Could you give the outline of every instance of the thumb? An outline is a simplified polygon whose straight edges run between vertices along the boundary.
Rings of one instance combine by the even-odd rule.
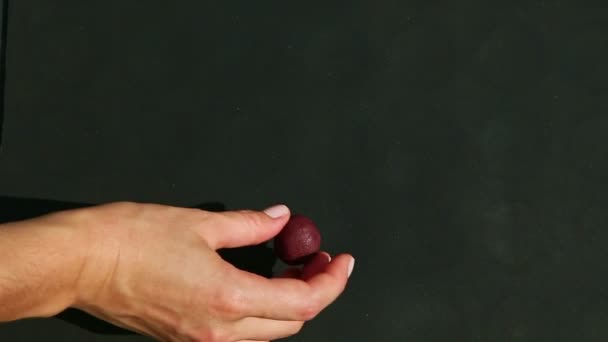
[[[212,225],[204,235],[211,248],[215,249],[240,247],[260,244],[271,239],[279,233],[287,222],[290,216],[290,211],[288,207],[284,205],[277,205],[262,211],[256,211],[246,210],[217,213],[218,222]]]

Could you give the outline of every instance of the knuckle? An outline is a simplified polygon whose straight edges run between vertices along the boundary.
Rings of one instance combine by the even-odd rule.
[[[315,318],[320,312],[322,307],[318,299],[310,299],[304,303],[297,312],[297,316],[298,320],[305,321],[309,321]]]
[[[250,210],[242,210],[244,211],[240,211],[241,216],[242,216],[244,221],[249,227],[254,228],[260,227],[265,225],[266,222],[261,214],[258,213]]]
[[[203,331],[199,332],[195,338],[193,339],[197,342],[228,342],[228,340],[226,336],[223,332],[216,328],[208,328]]]
[[[237,318],[243,315],[244,307],[244,301],[242,291],[239,290],[233,287],[225,287],[220,290],[215,296],[214,305],[213,309],[215,314],[217,314],[225,318]]]

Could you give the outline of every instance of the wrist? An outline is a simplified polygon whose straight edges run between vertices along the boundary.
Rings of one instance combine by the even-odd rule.
[[[99,206],[66,213],[69,224],[74,230],[78,230],[81,241],[81,247],[79,251],[80,265],[76,278],[71,280],[72,293],[70,306],[76,308],[87,311],[94,310],[101,303],[106,302],[108,298],[104,294],[111,283],[115,274],[117,264],[120,258],[120,242],[122,237],[118,235],[116,230],[112,229],[116,218],[110,213],[104,211],[105,206]]]
[[[65,285],[64,301],[65,309],[69,307],[81,307],[86,298],[90,297],[96,286],[101,283],[98,276],[101,272],[101,265],[98,264],[101,241],[101,237],[96,235],[96,224],[95,219],[90,208],[86,208],[57,213],[53,215],[55,219],[64,230],[68,237],[71,252],[70,259],[71,270],[62,276],[62,281]]]

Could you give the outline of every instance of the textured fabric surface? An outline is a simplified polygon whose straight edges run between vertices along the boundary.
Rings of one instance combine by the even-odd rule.
[[[411,341],[608,341],[608,33],[608,7],[601,1],[335,1],[322,3],[246,0],[154,2],[126,0],[21,0],[10,3],[3,149],[0,155],[0,195],[95,203],[124,199],[185,205],[217,200],[232,208],[261,208],[280,201],[318,221],[327,251],[351,251],[358,261],[348,290],[336,303],[290,341]],[[62,340],[132,341],[138,337],[110,337],[83,332],[60,321],[44,320],[0,326],[0,340],[39,341],[41,334]]]

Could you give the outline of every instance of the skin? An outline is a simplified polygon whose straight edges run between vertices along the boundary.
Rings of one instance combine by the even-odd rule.
[[[343,253],[332,258],[325,252],[318,253],[301,269],[293,268],[276,278],[269,279],[240,270],[221,259],[215,250],[258,244],[272,239],[288,221],[290,214],[286,206],[277,206],[264,212],[238,211],[219,213],[157,205],[124,202],[56,213],[31,220],[0,225],[0,323],[31,317],[47,317],[55,315],[69,307],[78,308],[104,320],[162,341],[204,341],[208,342],[267,341],[290,336],[299,332],[305,322],[314,318],[344,291],[354,263],[352,256]]]

